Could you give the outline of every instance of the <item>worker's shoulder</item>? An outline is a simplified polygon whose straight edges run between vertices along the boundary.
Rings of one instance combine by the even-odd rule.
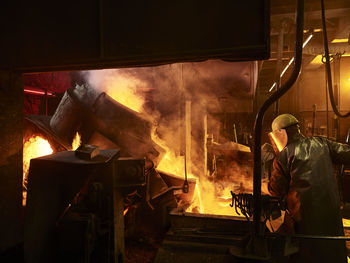
[[[310,146],[315,146],[312,148],[327,148],[327,149],[338,143],[324,136],[312,136],[314,137],[309,137],[310,139]]]
[[[326,143],[328,143],[326,142],[330,140],[325,136],[321,135],[318,135],[314,136],[310,136],[312,137],[304,136],[303,140],[306,141],[313,142]]]

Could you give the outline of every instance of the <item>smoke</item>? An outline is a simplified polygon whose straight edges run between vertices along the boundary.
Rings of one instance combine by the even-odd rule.
[[[137,78],[136,78],[127,71],[123,70],[115,69],[108,69],[106,70],[100,70],[88,71],[82,72],[89,85],[95,89],[98,93],[104,92],[120,103],[130,108],[135,111],[139,112],[141,111],[145,101],[144,97],[140,94],[140,90],[145,90],[145,84]]]
[[[153,123],[155,135],[170,149],[177,155],[183,155],[185,151],[185,100],[191,101],[191,148],[192,174],[196,177],[208,181],[205,165],[204,145],[207,139],[204,129],[210,117],[210,125],[219,131],[222,121],[218,118],[214,118],[215,113],[245,111],[251,111],[255,83],[252,82],[254,69],[254,62],[231,63],[220,61],[208,61],[197,63],[181,63],[152,67],[129,68],[89,71],[82,73],[89,85],[99,92],[105,92],[117,101],[138,112]],[[234,169],[233,174],[242,174],[233,163]],[[178,176],[184,177],[183,173]]]

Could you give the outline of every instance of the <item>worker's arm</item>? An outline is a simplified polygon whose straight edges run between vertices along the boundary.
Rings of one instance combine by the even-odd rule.
[[[327,140],[327,142],[330,152],[332,159],[334,162],[342,164],[350,165],[350,145],[340,143],[329,140]]]
[[[274,160],[273,165],[273,169],[271,177],[268,184],[268,188],[271,195],[275,196],[284,197],[288,192],[289,188],[290,178],[289,174],[286,170],[286,165],[284,165],[280,158],[276,157]]]

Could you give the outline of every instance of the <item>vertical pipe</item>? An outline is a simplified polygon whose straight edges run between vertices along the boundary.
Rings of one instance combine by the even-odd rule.
[[[326,119],[327,133],[327,137],[329,140],[329,108],[328,99],[329,101],[328,96],[328,91],[327,74],[327,70],[325,65],[325,83],[326,99]]]
[[[254,221],[254,233],[256,236],[262,234],[260,233],[261,211],[261,138],[263,118],[265,113],[270,106],[278,99],[282,96],[290,89],[297,79],[299,75],[301,67],[302,59],[303,34],[304,16],[304,0],[297,0],[296,25],[295,39],[294,58],[294,65],[292,73],[289,78],[282,87],[271,95],[263,104],[259,110],[256,116],[254,127],[254,179],[253,183],[254,213],[253,217]]]

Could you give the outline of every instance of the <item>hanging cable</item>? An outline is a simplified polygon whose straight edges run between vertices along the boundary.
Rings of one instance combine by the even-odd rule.
[[[332,80],[330,62],[330,58],[328,45],[328,41],[326,27],[325,11],[325,7],[324,0],[321,0],[321,7],[322,21],[323,35],[325,54],[326,64],[326,72],[327,76],[328,88],[329,96],[333,111],[339,117],[343,118],[348,117],[350,116],[350,111],[345,114],[341,114],[338,109],[335,102],[334,97],[333,91]]]

